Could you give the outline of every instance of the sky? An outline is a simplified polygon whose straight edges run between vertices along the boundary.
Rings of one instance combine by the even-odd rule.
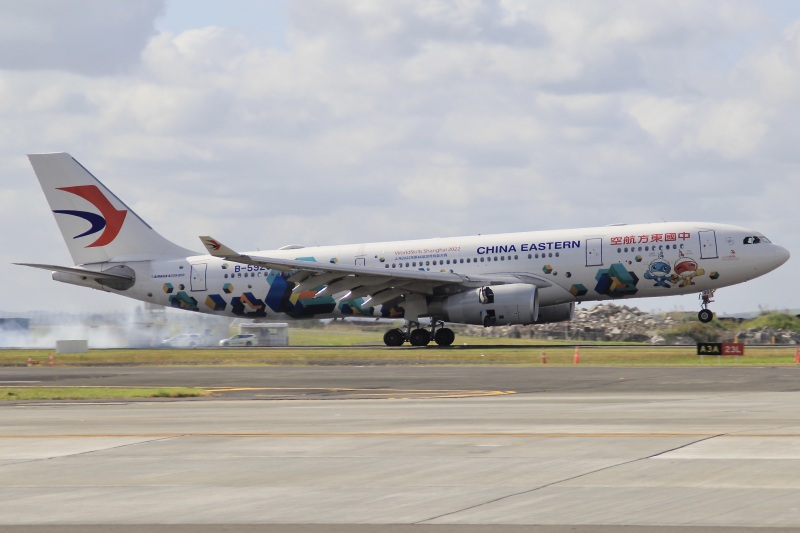
[[[136,301],[51,281],[49,273],[10,264],[16,261],[70,265],[69,255],[25,154],[64,151],[71,153],[161,234],[183,246],[201,251],[198,235],[211,234],[239,250],[273,249],[289,244],[337,244],[664,221],[726,222],[756,229],[793,252],[794,259],[766,277],[718,291],[714,310],[721,314],[798,307],[794,278],[800,253],[797,206],[800,194],[800,4],[792,1],[534,1],[410,0],[399,2],[352,0],[255,1],[121,0],[0,0],[0,226],[5,237],[0,270],[4,297],[0,312],[47,310],[70,312],[135,309]],[[699,308],[696,295],[622,302],[652,311]]]

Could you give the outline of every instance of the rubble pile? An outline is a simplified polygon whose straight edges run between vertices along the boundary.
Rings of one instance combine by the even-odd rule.
[[[589,341],[636,342],[649,342],[655,344],[664,344],[666,340],[658,334],[677,325],[679,321],[667,315],[653,315],[631,307],[613,304],[601,304],[590,309],[576,308],[572,321],[528,326],[501,326],[490,328],[484,328],[480,326],[469,326],[465,334],[474,336]]]
[[[800,344],[800,334],[792,331],[782,330],[775,330],[768,328],[749,329],[740,331],[736,333],[736,340],[742,343],[754,345],[759,344]]]
[[[466,326],[462,333],[469,336],[578,341],[637,342],[655,344],[667,344],[666,336],[671,344],[693,344],[699,340],[711,340],[692,338],[689,334],[678,336],[667,333],[683,322],[681,315],[660,314],[654,315],[635,308],[614,304],[601,304],[590,309],[576,308],[573,320],[566,322],[525,326],[501,326],[486,328],[479,326]],[[779,344],[800,344],[800,334],[787,330],[776,330],[767,327],[735,331],[719,330],[715,342],[740,342],[752,345]]]

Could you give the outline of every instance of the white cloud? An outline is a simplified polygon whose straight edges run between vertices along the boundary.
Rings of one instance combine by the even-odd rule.
[[[734,100],[717,100],[708,98],[692,101],[682,101],[649,97],[630,104],[630,111],[641,127],[660,145],[679,158],[682,153],[691,155],[699,151],[705,151],[729,159],[747,159],[755,154],[767,130],[769,112],[752,101]]]
[[[211,233],[240,247],[370,241],[671,219],[716,220],[772,229],[772,239],[797,247],[792,212],[768,207],[796,196],[799,156],[793,141],[800,129],[796,101],[800,86],[800,22],[787,20],[775,27],[770,14],[751,2],[588,2],[466,1],[356,2],[341,0],[291,3],[284,47],[270,48],[234,27],[216,23],[190,28],[152,30],[163,7],[160,2],[89,2],[80,5],[80,17],[64,13],[49,2],[0,3],[0,25],[17,20],[26,33],[11,28],[0,37],[19,57],[0,54],[0,112],[5,126],[0,151],[14,179],[0,198],[2,224],[18,228],[12,240],[13,260],[64,262],[67,256],[22,153],[69,150],[166,236],[195,249],[197,233]],[[48,281],[17,269],[8,275],[38,289]],[[16,287],[14,299],[32,307],[37,300]],[[34,209],[14,208],[29,194]]]
[[[67,2],[56,0],[3,0],[0,5],[0,69],[31,70],[51,69],[93,74],[122,72],[137,63],[142,48],[154,33],[154,21],[164,8],[164,0],[138,0],[134,3],[123,0],[74,0]]]

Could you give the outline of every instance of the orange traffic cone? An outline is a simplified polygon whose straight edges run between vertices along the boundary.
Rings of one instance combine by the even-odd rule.
[[[574,352],[573,364],[579,364],[580,362],[580,355],[579,348],[580,347],[576,346]]]
[[[796,364],[800,364],[800,347],[799,345],[796,349],[796,352],[794,362]]]
[[[544,350],[542,350],[541,357],[541,364],[544,365],[547,363],[546,354]]]

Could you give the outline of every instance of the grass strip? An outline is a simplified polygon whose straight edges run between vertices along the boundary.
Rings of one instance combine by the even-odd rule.
[[[39,400],[87,400],[110,399],[161,398],[181,398],[207,396],[209,392],[202,389],[170,387],[156,388],[90,387],[0,387],[0,401]]]
[[[148,349],[92,350],[84,354],[55,355],[55,366],[149,365],[255,366],[266,365],[393,365],[422,364],[426,365],[493,364],[537,366],[542,364],[543,351],[548,366],[574,366],[574,345],[535,346],[513,345],[461,345],[448,348],[389,348],[381,346],[361,347],[327,347],[313,348],[305,347],[230,349]],[[594,345],[580,347],[580,365],[587,366],[795,366],[795,347],[746,347],[744,357],[720,356],[697,356],[695,347],[612,346]],[[35,367],[45,370],[48,366],[49,350],[0,350],[0,366],[24,366],[30,357]]]

